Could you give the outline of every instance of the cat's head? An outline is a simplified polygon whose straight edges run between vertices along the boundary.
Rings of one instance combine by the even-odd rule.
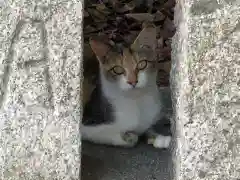
[[[134,42],[130,47],[118,49],[108,45],[102,41],[95,39],[90,39],[90,43],[91,47],[97,58],[99,62],[101,71],[106,80],[115,86],[119,88],[124,91],[142,88],[152,85],[156,83],[156,71],[155,67],[156,59],[156,31],[155,27],[151,26],[143,29],[138,36]]]

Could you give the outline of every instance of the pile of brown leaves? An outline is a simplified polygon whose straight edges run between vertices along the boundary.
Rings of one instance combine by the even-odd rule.
[[[158,84],[162,86],[168,86],[168,78],[170,69],[171,53],[171,38],[175,32],[175,28],[173,24],[173,9],[175,5],[175,0],[106,0],[85,0],[84,17],[84,29],[83,29],[85,44],[84,48],[85,53],[89,52],[87,49],[88,45],[87,45],[89,37],[100,35],[104,35],[108,37],[108,39],[115,43],[131,44],[137,36],[141,30],[144,22],[149,22],[154,23],[157,28],[158,36],[158,53],[159,67],[160,69],[159,74],[159,78]]]

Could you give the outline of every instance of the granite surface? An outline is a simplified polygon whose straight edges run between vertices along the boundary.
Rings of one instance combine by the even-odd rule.
[[[240,83],[239,78],[240,72],[240,1],[236,0],[231,1],[225,0],[220,1],[214,0],[201,0],[195,1],[185,0],[187,1],[179,0],[175,10],[175,23],[178,27],[177,32],[173,39],[173,58],[171,76],[171,84],[174,109],[173,127],[174,137],[173,161],[175,168],[175,180],[238,180],[240,176]]]
[[[0,6],[0,179],[9,180],[49,180],[58,179],[71,180],[79,178],[80,160],[80,153],[79,148],[81,144],[79,129],[79,125],[81,112],[80,101],[80,81],[82,77],[81,70],[81,37],[82,33],[81,28],[82,18],[81,14],[82,6],[81,1],[67,0],[54,0],[50,1],[38,0],[3,0]]]

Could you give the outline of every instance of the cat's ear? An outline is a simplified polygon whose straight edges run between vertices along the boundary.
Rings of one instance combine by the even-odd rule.
[[[100,62],[103,63],[104,59],[104,58],[110,49],[110,46],[105,43],[102,41],[96,38],[90,38],[89,43],[91,47],[92,50]]]
[[[145,48],[150,48],[151,50],[155,50],[156,48],[156,35],[157,37],[156,27],[154,25],[150,24],[146,26],[145,26],[141,32],[139,34],[132,45],[131,46],[132,49],[137,49],[147,47]]]

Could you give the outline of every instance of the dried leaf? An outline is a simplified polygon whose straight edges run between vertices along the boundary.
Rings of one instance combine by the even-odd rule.
[[[95,28],[90,25],[89,25],[85,27],[84,28],[84,33],[90,33],[96,31],[96,28]]]
[[[162,6],[166,9],[170,9],[174,8],[176,3],[175,0],[169,0]]]
[[[156,28],[153,26],[147,26],[149,27],[145,27],[139,34],[134,42],[132,46],[133,49],[134,47],[134,49],[139,47],[140,46],[145,46],[149,48],[154,49],[156,48]]]
[[[133,14],[132,12],[131,14],[126,14],[126,15],[128,18],[132,18],[136,20],[141,22],[148,21],[153,21],[154,20],[154,16],[152,14],[148,13],[135,13]]]
[[[153,27],[156,29],[156,33],[157,31],[157,30],[154,24],[155,23],[153,23],[149,21],[146,21],[142,23],[142,29],[144,29],[144,28],[152,26]]]
[[[175,33],[175,27],[172,21],[167,17],[164,22],[163,28],[171,32],[172,33],[170,34]]]
[[[106,10],[106,8],[105,4],[101,3],[103,4],[98,4],[96,7],[97,10],[102,11]]]
[[[160,36],[164,38],[165,39],[172,38],[172,37],[175,33],[175,28],[173,22],[168,18],[166,18],[164,22],[163,26],[160,30]]]
[[[102,12],[95,9],[89,8],[88,11],[94,19],[95,22],[97,22],[101,21],[106,20],[107,16]]]
[[[117,0],[109,0],[109,2],[112,6],[115,10],[120,4],[121,3]]]
[[[111,14],[110,8],[109,10],[105,5],[106,4],[98,4],[96,7],[97,10],[103,14],[107,15]]]
[[[128,35],[124,36],[124,41],[128,44],[132,44],[136,38],[139,33],[138,31],[131,31]]]
[[[171,32],[170,34],[168,30],[167,32],[167,29],[160,28],[159,32],[160,36],[164,39],[166,39],[170,37],[171,37]]]
[[[133,1],[130,2],[124,5],[126,9],[131,10],[133,10],[136,6],[135,2]]]
[[[123,6],[120,6],[116,7],[115,11],[116,9],[116,12],[120,13],[129,12],[127,11],[132,11],[136,6],[133,0],[132,2],[128,3]]]
[[[147,0],[147,4],[148,12],[151,12],[153,8],[153,4],[154,0]]]
[[[158,10],[155,14],[154,19],[154,21],[160,21],[164,20],[166,16],[162,13],[159,11]]]

